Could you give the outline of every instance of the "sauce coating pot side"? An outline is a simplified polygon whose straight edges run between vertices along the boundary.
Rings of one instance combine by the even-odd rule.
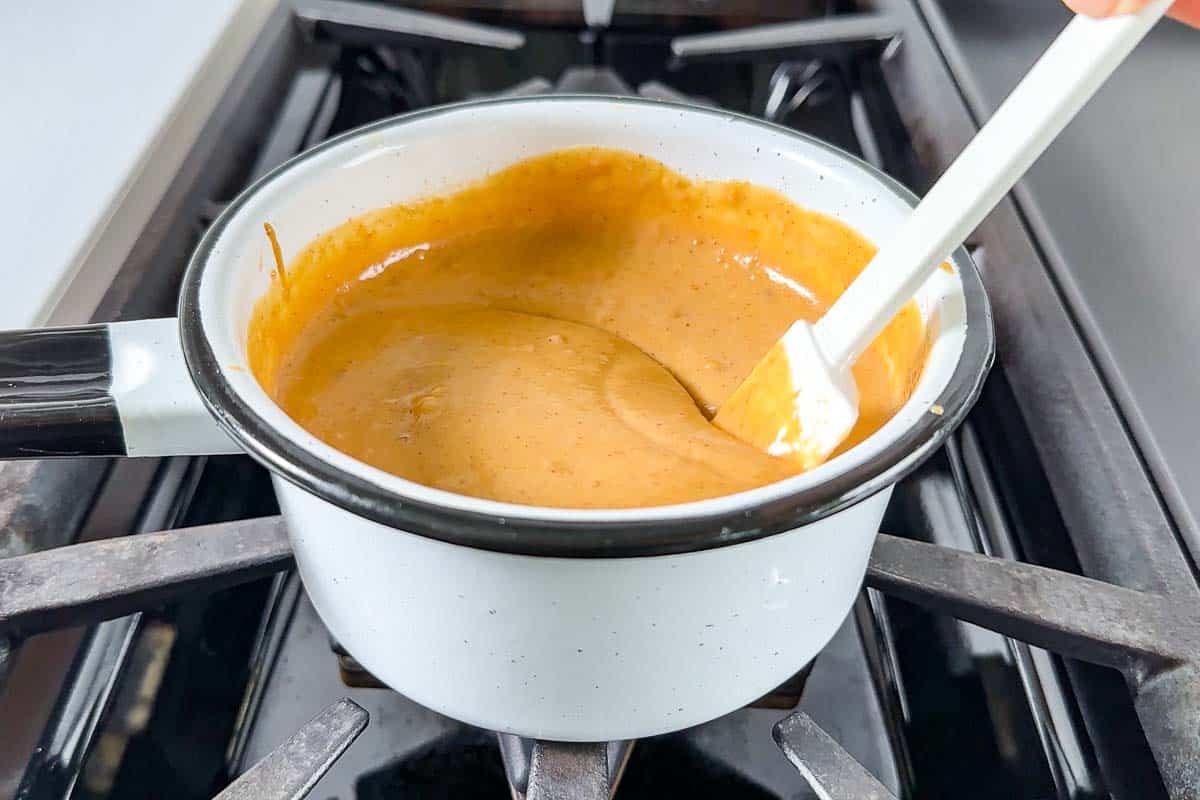
[[[269,287],[272,258],[261,223],[277,228],[285,262],[320,233],[370,209],[450,191],[524,158],[568,147],[595,145],[643,153],[692,178],[748,181],[781,192],[797,204],[842,220],[877,244],[903,223],[916,199],[894,182],[840,150],[783,128],[722,111],[630,98],[544,95],[447,106],[387,120],[331,140],[281,166],[234,201],[209,230],[189,264],[176,319],[0,334],[0,358],[7,386],[0,401],[0,457],[203,454],[244,450],[270,469],[305,587],[328,629],[368,670],[401,693],[444,714],[484,728],[565,742],[639,738],[695,725],[732,711],[773,689],[815,656],[840,625],[860,587],[891,487],[939,446],[977,397],[995,350],[990,313],[978,273],[962,249],[920,289],[916,303],[934,334],[926,367],[909,403],[870,439],[812,471],[740,494],[672,506],[613,510],[542,508],[475,499],[418,485],[357,462],[304,431],[271,402],[246,367],[246,330],[255,301]]]

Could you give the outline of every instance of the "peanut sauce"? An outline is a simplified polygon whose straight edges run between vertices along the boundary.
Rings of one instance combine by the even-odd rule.
[[[801,208],[776,192],[741,182],[695,182],[646,157],[611,149],[578,148],[530,158],[452,194],[371,211],[320,236],[299,254],[256,306],[249,332],[250,367],[269,395],[302,427],[356,459],[423,484],[472,496],[544,506],[614,508],[669,504],[723,495],[777,481],[799,471],[796,465],[753,448],[711,425],[710,418],[795,318],[815,320],[875,253],[872,244],[837,220]],[[865,353],[853,370],[861,394],[859,420],[842,450],[874,432],[904,404],[921,372],[927,347],[922,319],[911,302]]]

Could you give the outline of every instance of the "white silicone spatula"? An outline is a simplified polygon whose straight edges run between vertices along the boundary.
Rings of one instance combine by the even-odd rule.
[[[1171,0],[1157,0],[1135,14],[1098,20],[1079,16],[1072,20],[912,213],[898,234],[885,245],[817,323],[795,322],[719,410],[713,422],[734,435],[773,454],[794,459],[807,469],[824,462],[852,430],[858,416],[858,393],[850,367],[931,274],[995,206],[1171,5]]]

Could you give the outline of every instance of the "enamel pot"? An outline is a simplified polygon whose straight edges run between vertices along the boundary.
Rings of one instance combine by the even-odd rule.
[[[175,319],[0,334],[0,458],[79,454],[149,456],[246,451],[271,471],[304,585],[323,621],[342,645],[376,677],[420,704],[479,727],[544,739],[596,741],[638,738],[695,725],[730,712],[769,692],[813,659],[841,624],[858,593],[892,485],[936,449],[975,401],[994,352],[989,306],[975,267],[962,249],[925,284],[916,300],[934,335],[926,368],[908,404],[871,438],[813,471],[741,494],[672,506],[618,510],[574,510],[505,504],[431,489],[374,469],[314,438],[274,405],[246,367],[246,332],[254,302],[269,287],[271,258],[261,225],[268,220],[280,231],[285,260],[318,235],[365,211],[453,189],[527,157],[568,146],[597,145],[642,152],[693,178],[746,180],[782,192],[798,204],[842,220],[878,244],[906,220],[915,198],[901,186],[845,152],[787,129],[723,111],[619,97],[544,96],[451,105],[387,120],[328,141],[288,162],[243,193],[210,228],[191,259]]]

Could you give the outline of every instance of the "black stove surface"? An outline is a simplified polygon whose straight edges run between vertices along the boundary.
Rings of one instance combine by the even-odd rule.
[[[21,782],[20,797],[209,798],[332,701],[348,695],[371,713],[371,726],[312,791],[315,798],[500,798],[510,796],[496,736],[440,716],[386,689],[346,688],[326,632],[292,573],[146,611],[129,631],[128,646],[108,660],[110,691],[94,703],[92,724],[83,726],[65,689]],[[672,29],[647,25],[642,16],[618,14],[610,30],[589,33],[561,17],[527,19],[517,15],[527,42],[521,50],[383,44],[340,36],[337,28],[282,25],[272,46],[287,52],[276,67],[274,124],[245,140],[239,167],[217,195],[201,198],[197,227],[248,182],[291,154],[339,132],[410,109],[502,92],[584,91],[629,92],[708,103],[772,118],[875,162],[917,190],[927,182],[881,73],[878,50],[858,49],[820,60],[684,62],[672,58],[671,39],[679,30],[700,32],[778,18],[680,16]],[[812,668],[799,705],[899,797],[1035,798],[1108,796],[1061,660],[983,629],[865,590],[856,608]],[[773,743],[770,728],[791,710],[748,708],[697,728],[636,743],[618,797],[806,798],[815,796]],[[1020,557],[1022,544],[979,522],[979,501],[963,471],[985,461],[979,441],[1020,450],[1019,436],[978,418],[966,436],[898,487],[884,526],[890,533],[966,549]],[[196,478],[178,500],[181,509],[170,525],[194,524],[275,513],[266,473],[243,456],[195,461]],[[1133,733],[1128,758],[1146,774],[1155,775],[1144,740]],[[1069,543],[1050,526],[1041,548],[1073,564]],[[1126,694],[1115,692],[1111,714],[1114,724],[1137,725]],[[93,652],[86,639],[63,686],[77,685]],[[1024,498],[1025,507],[1055,517],[1052,499]],[[1162,796],[1161,786],[1149,778],[1140,797]],[[503,24],[506,16],[493,8],[475,16]],[[1003,384],[983,403],[1005,403]],[[64,729],[81,734],[66,753]]]

